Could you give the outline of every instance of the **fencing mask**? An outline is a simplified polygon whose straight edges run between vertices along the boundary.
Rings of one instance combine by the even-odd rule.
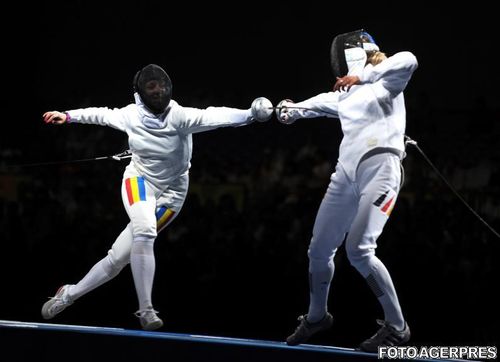
[[[140,97],[148,109],[155,114],[159,114],[164,112],[170,102],[172,95],[172,83],[168,75],[160,66],[153,64],[149,64],[137,72],[133,81],[134,91],[138,93]]]
[[[348,75],[356,75],[360,74],[366,63],[367,56],[366,52],[378,51],[379,49],[371,35],[362,29],[338,35],[334,38],[331,46],[330,57],[332,69],[335,77],[342,77]]]

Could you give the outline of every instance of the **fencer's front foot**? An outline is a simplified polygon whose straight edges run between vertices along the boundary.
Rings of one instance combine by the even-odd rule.
[[[252,103],[251,108],[252,118],[259,122],[264,122],[268,121],[271,117],[274,109],[272,104],[270,100],[264,97],[260,97],[255,99]]]
[[[144,310],[139,310],[134,314],[139,318],[141,325],[142,329],[148,331],[152,331],[160,328],[163,326],[163,322],[157,315],[158,311],[157,311],[152,308],[149,308]]]
[[[301,322],[292,335],[289,336],[286,340],[287,345],[293,346],[304,343],[309,340],[310,337],[319,332],[327,329],[331,327],[333,323],[333,316],[327,312],[325,316],[319,322],[312,323],[307,320],[307,315],[299,316],[298,320]]]

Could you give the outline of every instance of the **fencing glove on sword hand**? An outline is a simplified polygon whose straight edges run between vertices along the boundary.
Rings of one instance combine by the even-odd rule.
[[[293,100],[288,99],[284,99],[278,104],[275,111],[277,119],[281,123],[289,125],[295,122],[296,118],[293,117],[293,113],[291,109],[287,108],[294,104]]]

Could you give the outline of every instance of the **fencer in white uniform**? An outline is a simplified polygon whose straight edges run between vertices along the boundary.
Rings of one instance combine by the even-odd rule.
[[[138,71],[134,79],[135,102],[123,108],[89,108],[72,110],[65,112],[45,112],[44,119],[45,123],[66,124],[80,123],[108,126],[127,133],[132,160],[125,170],[122,182],[122,199],[130,221],[113,244],[106,257],[96,263],[78,283],[63,285],[57,292],[42,308],[42,316],[46,319],[52,318],[85,294],[115,277],[130,262],[139,304],[137,314],[144,330],[154,330],[164,325],[154,309],[151,296],[155,269],[154,242],[158,233],[174,220],[181,210],[188,190],[190,161],[192,154],[192,134],[227,126],[243,126],[256,120],[263,121],[268,119],[259,119],[262,113],[259,102],[254,102],[249,110],[223,107],[210,107],[203,109],[184,107],[172,99],[172,83],[166,72],[159,66],[151,64]]]
[[[278,120],[288,125],[301,118],[327,117],[340,119],[343,136],[339,150],[339,158],[316,217],[309,249],[310,301],[308,314],[299,317],[300,323],[295,332],[287,338],[287,344],[294,345],[305,342],[312,334],[330,327],[333,319],[327,307],[330,284],[334,274],[334,255],[345,239],[345,248],[350,262],[366,280],[381,304],[384,312],[384,321],[379,322],[382,326],[374,336],[361,343],[359,348],[366,351],[375,351],[378,345],[397,345],[407,342],[410,336],[409,328],[403,316],[396,292],[389,273],[384,265],[375,254],[377,242],[396,202],[401,182],[401,161],[405,154],[404,136],[406,120],[405,102],[403,92],[418,65],[415,55],[406,51],[387,57],[381,52],[371,36],[366,32],[361,30],[339,35],[333,41],[331,51],[332,67],[337,80],[333,91],[321,94],[298,103],[285,100],[278,105],[277,112]]]

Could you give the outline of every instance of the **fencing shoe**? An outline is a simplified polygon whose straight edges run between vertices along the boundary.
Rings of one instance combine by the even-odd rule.
[[[398,346],[404,344],[409,341],[411,335],[409,325],[405,322],[404,330],[399,331],[385,321],[377,320],[377,322],[381,327],[376,334],[364,341],[360,344],[359,349],[366,352],[377,352],[379,346]]]
[[[135,312],[135,315],[139,318],[141,325],[144,330],[149,331],[155,330],[162,327],[163,326],[163,322],[157,315],[158,312],[156,311],[152,308],[147,308],[149,309],[141,310]]]
[[[59,288],[55,296],[50,298],[42,307],[41,314],[44,319],[50,319],[54,317],[61,312],[67,307],[72,304],[73,304],[73,300],[68,296],[68,290],[71,285],[67,284],[69,285],[64,285]]]
[[[313,335],[316,333],[330,328],[333,322],[333,318],[331,314],[327,312],[325,316],[320,321],[313,323],[307,321],[307,315],[299,316],[298,320],[300,321],[300,325],[296,328],[295,332],[286,339],[286,343],[292,346],[304,343]]]

